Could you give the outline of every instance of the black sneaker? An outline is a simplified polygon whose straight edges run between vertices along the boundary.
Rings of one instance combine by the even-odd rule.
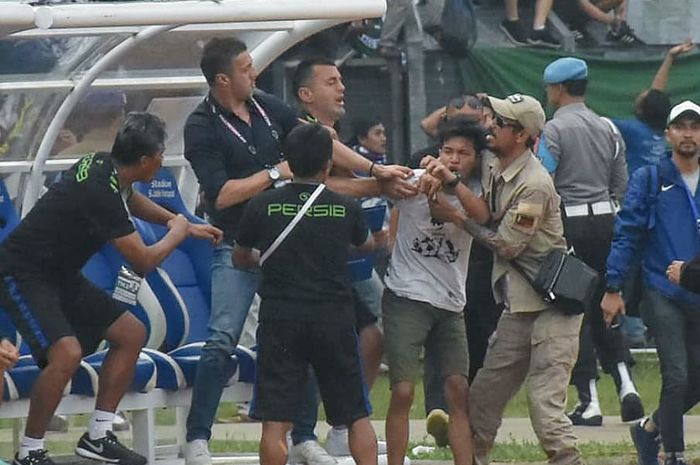
[[[539,30],[533,30],[530,35],[527,41],[530,45],[538,47],[544,47],[549,48],[556,49],[560,48],[561,44],[556,38],[554,38],[547,28]]]
[[[607,36],[607,39],[628,46],[632,46],[645,45],[645,43],[635,35],[634,31],[626,22],[622,21],[617,28],[610,30]]]
[[[144,465],[148,462],[146,458],[129,449],[120,443],[115,435],[110,431],[108,431],[106,437],[95,440],[91,440],[87,432],[80,439],[75,450],[76,455],[83,457],[101,461],[123,465]]]
[[[640,398],[638,394],[634,392],[630,392],[624,397],[621,403],[621,418],[623,422],[628,422],[641,419],[644,415],[644,409]]]
[[[578,404],[573,411],[567,414],[573,425],[580,426],[602,426],[603,418],[599,410],[590,404]]]
[[[687,465],[687,463],[684,457],[676,457],[675,454],[667,454],[664,461],[664,465]]]
[[[661,439],[658,431],[652,432],[647,432],[643,426],[643,422],[635,422],[630,428],[630,434],[636,449],[638,458],[638,465],[659,465],[658,454],[659,456],[660,445]]]
[[[12,465],[55,465],[55,463],[48,455],[47,450],[41,449],[35,450],[29,452],[28,456],[20,460],[16,454],[13,460]]]
[[[510,41],[517,45],[521,45],[522,46],[527,45],[528,41],[527,33],[519,20],[512,21],[508,20],[503,20],[500,25],[500,28],[504,33]]]

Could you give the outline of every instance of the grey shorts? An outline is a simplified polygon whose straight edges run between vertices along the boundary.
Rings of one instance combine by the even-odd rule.
[[[468,376],[469,362],[467,339],[463,313],[459,313],[437,308],[427,303],[398,296],[386,288],[382,299],[383,323],[385,339],[385,352],[389,368],[390,381],[392,385],[402,381],[416,382],[421,370],[420,352],[425,348],[427,359],[440,362],[437,371],[443,379],[452,375]]]

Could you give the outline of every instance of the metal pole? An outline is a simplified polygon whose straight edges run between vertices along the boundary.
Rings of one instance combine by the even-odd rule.
[[[348,20],[382,16],[386,8],[385,0],[354,0],[350,1],[326,0],[268,0],[264,2],[257,0],[223,0],[219,2],[184,1],[113,4],[112,3],[55,5],[37,8],[34,21],[38,28],[48,28],[122,26],[172,25],[221,22],[236,22],[282,20],[327,19],[339,19]]]

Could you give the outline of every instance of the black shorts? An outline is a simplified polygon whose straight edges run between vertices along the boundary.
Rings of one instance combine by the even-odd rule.
[[[350,425],[359,419],[369,416],[371,409],[362,371],[355,328],[345,323],[296,321],[284,320],[266,320],[260,322],[258,330],[258,352],[256,364],[256,379],[250,417],[265,421],[292,422],[299,417],[299,408],[307,391],[307,380],[310,364],[317,379],[328,422],[332,425]]]
[[[106,331],[127,309],[89,281],[80,272],[67,277],[63,276],[52,279],[37,274],[17,273],[0,275],[0,305],[8,314],[30,348],[37,365],[42,368],[47,364],[47,350],[62,337],[74,336],[78,339],[84,356],[94,352],[104,338]]]

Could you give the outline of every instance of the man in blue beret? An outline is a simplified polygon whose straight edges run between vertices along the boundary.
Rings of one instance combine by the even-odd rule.
[[[584,262],[600,273],[604,273],[606,260],[611,244],[617,202],[622,201],[627,185],[627,175],[624,140],[610,120],[600,117],[585,105],[585,93],[588,81],[588,68],[585,61],[571,56],[553,61],[546,67],[543,79],[547,86],[548,101],[556,110],[551,120],[546,123],[537,154],[554,178],[555,188],[561,197],[564,228],[568,246]],[[644,416],[643,406],[632,379],[629,367],[633,360],[629,351],[624,345],[619,327],[607,329],[598,307],[587,310],[581,329],[579,356],[570,381],[578,389],[579,403],[569,416],[574,425],[601,426],[602,418],[596,387],[597,373],[596,353],[604,371],[613,377],[621,404],[622,421],[631,421]],[[599,295],[603,296],[605,279],[601,279]]]

